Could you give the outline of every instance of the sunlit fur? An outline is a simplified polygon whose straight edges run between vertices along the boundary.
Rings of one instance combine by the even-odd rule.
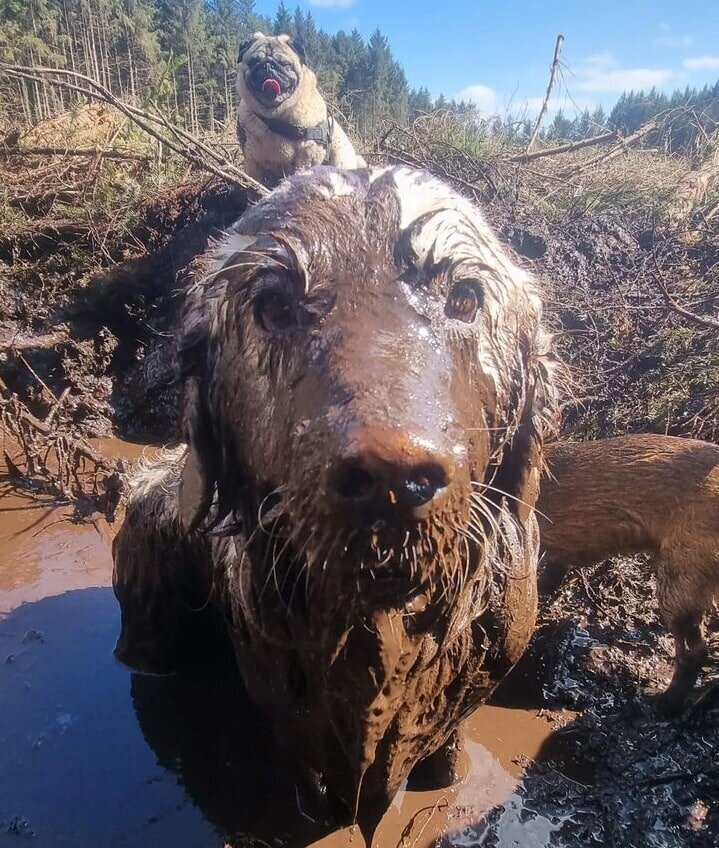
[[[538,512],[544,553],[544,568],[540,585],[552,591],[570,568],[594,563],[616,556],[647,552],[655,577],[660,612],[675,641],[675,667],[672,682],[660,701],[667,713],[681,709],[709,653],[703,632],[703,620],[719,590],[719,446],[711,443],[656,434],[636,434],[587,442],[565,442],[547,446],[549,473],[542,486]]]
[[[176,532],[178,512],[191,529],[185,543],[206,539],[215,575],[206,582],[228,620],[242,675],[252,695],[274,717],[279,734],[303,762],[324,773],[335,793],[357,811],[361,791],[388,801],[415,762],[434,752],[523,652],[535,624],[538,535],[533,509],[542,462],[542,439],[555,418],[557,369],[541,319],[541,303],[533,279],[513,262],[476,207],[431,175],[399,167],[352,172],[320,168],[282,183],[267,199],[250,210],[214,249],[206,273],[187,294],[180,347],[189,453],[161,459],[153,496],[150,471],[141,471],[129,509],[134,529],[125,530],[124,549],[145,562],[146,580],[151,582],[153,566],[145,551],[152,533]],[[395,285],[412,314],[431,322],[434,308],[453,281],[470,278],[481,281],[483,304],[472,324],[436,320],[438,342],[458,356],[454,366],[476,393],[454,430],[457,472],[444,500],[411,523],[373,529],[343,519],[324,492],[322,440],[334,439],[331,415],[350,416],[353,402],[308,412],[307,421],[287,418],[300,400],[285,388],[297,353],[291,337],[266,344],[253,328],[250,295],[255,282],[284,268],[309,302],[333,294],[326,270],[344,249],[351,269],[364,257],[389,257],[402,275]],[[365,641],[378,668],[343,670],[352,654],[348,646]],[[345,694],[351,710],[337,705],[337,682],[358,688]],[[429,295],[403,282],[405,278],[434,280]],[[148,507],[153,498],[183,499],[183,490],[194,494],[159,510]],[[412,420],[412,411],[394,406],[395,427]],[[308,698],[300,713],[286,716],[287,705]],[[127,568],[116,554],[117,586]],[[360,264],[356,273],[372,275],[373,268]]]
[[[327,147],[315,141],[290,139],[270,129],[260,116],[266,119],[279,119],[293,126],[306,129],[315,127],[326,121],[329,114],[327,105],[318,88],[316,76],[296,51],[297,44],[287,35],[269,36],[257,31],[245,46],[238,65],[237,84],[237,126],[238,136],[244,155],[244,166],[247,173],[269,187],[276,185],[280,179],[302,170],[325,163],[339,168],[350,169],[366,167],[365,161],[355,150],[350,140],[338,122],[334,122],[331,140]],[[295,91],[278,105],[261,104],[246,81],[245,75],[251,60],[263,59],[274,58],[291,66],[298,82]]]

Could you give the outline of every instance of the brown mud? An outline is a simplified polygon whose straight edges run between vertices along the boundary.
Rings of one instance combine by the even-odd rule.
[[[39,505],[33,496],[3,489],[0,471],[0,845],[79,846],[308,846],[362,848],[362,837],[346,831],[324,835],[298,814],[294,793],[265,726],[247,702],[231,668],[186,678],[137,676],[113,661],[120,616],[112,593],[109,543],[115,528],[98,519],[75,524],[72,509]],[[658,719],[651,696],[669,681],[673,648],[657,614],[652,579],[641,561],[627,560],[574,574],[555,600],[543,606],[542,623],[527,655],[490,705],[479,709],[469,721],[469,773],[463,785],[442,793],[403,793],[387,814],[375,840],[375,848],[514,846],[705,848],[719,844],[719,698],[711,689],[713,670],[703,677],[694,706],[673,724]],[[114,432],[140,439],[169,439],[176,426],[175,319],[188,263],[241,212],[247,200],[244,193],[194,179],[143,204],[130,231],[115,236],[112,217],[60,226],[51,215],[0,235],[0,378],[42,420],[53,407],[36,376],[58,397],[67,390],[62,427],[86,437]],[[716,440],[719,429],[719,338],[713,325],[691,324],[667,307],[657,282],[666,282],[676,299],[712,319],[719,304],[719,215],[701,224],[690,241],[656,230],[649,211],[635,220],[577,212],[562,218],[496,200],[487,211],[503,238],[543,277],[548,312],[559,330],[563,356],[574,369],[579,406],[567,410],[566,429],[587,437],[651,430]],[[139,448],[123,444],[117,452],[135,459]],[[719,640],[714,636],[711,654],[719,660]]]
[[[274,749],[269,729],[248,701],[231,666],[222,665],[181,676],[136,675],[116,662],[111,654],[119,629],[119,613],[111,588],[110,538],[117,528],[100,519],[75,524],[67,508],[44,505],[3,488],[0,503],[0,846],[196,846],[362,848],[362,835],[348,830],[333,832],[301,815],[288,769]],[[624,562],[620,568],[598,567],[587,581],[576,575],[543,613],[543,623],[527,655],[490,703],[476,711],[467,722],[466,778],[445,792],[401,792],[377,831],[374,848],[462,848],[532,846],[714,846],[719,835],[719,699],[712,694],[709,675],[689,712],[674,724],[660,721],[653,710],[651,692],[661,688],[670,674],[671,644],[656,616],[651,584],[640,562]],[[106,453],[136,459],[142,447],[105,441]]]
[[[288,773],[273,754],[271,735],[244,695],[231,668],[169,677],[135,675],[111,657],[119,628],[119,613],[111,588],[110,542],[115,529],[102,519],[74,523],[69,508],[44,505],[4,489],[0,503],[0,693],[2,720],[0,741],[0,844],[77,845],[223,845],[226,839],[239,846],[252,844],[251,834],[271,845],[315,845],[330,848],[361,844],[361,835],[345,831],[325,835],[300,816]],[[528,834],[551,832],[550,822],[521,821],[523,806],[515,792],[522,773],[521,761],[535,757],[564,717],[539,715],[537,711],[485,706],[468,720],[467,779],[447,792],[403,792],[378,831],[376,845],[428,845],[434,838],[459,831],[510,797],[512,826]],[[105,452],[137,457],[137,446],[104,444]]]

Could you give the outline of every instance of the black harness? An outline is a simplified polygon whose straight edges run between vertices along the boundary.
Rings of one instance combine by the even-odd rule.
[[[307,128],[294,125],[281,119],[267,118],[256,113],[256,117],[260,119],[272,132],[293,141],[310,141],[315,142],[328,149],[332,141],[334,129],[334,120],[329,112],[326,119],[316,126]]]

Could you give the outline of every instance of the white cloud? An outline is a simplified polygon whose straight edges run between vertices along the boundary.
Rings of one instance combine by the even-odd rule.
[[[577,86],[580,90],[590,92],[610,92],[619,93],[624,91],[650,88],[656,86],[660,86],[676,77],[675,71],[669,68],[620,68],[611,53],[604,52],[590,57],[576,69]]]
[[[463,89],[453,96],[456,101],[472,101],[478,108],[482,112],[492,113],[497,111],[497,95],[493,88],[480,84],[474,84]]]
[[[342,9],[352,6],[357,0],[309,0],[310,4],[317,7]]]
[[[693,40],[689,35],[676,33],[671,25],[664,20],[658,24],[659,33],[663,33],[654,39],[652,43],[655,46],[669,48],[687,49],[692,45]]]
[[[655,46],[671,48],[688,49],[693,44],[693,40],[689,35],[675,36],[671,36],[662,36],[654,39],[653,43]]]
[[[704,70],[719,70],[719,56],[699,56],[685,59],[682,64],[685,69],[689,71]]]

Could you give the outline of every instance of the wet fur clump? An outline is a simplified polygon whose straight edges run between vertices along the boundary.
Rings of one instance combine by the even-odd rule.
[[[138,482],[115,551],[115,587],[124,616],[118,655],[137,655],[134,627],[139,627],[142,645],[155,624],[162,628],[151,658],[177,659],[170,633],[179,634],[177,589],[190,574],[195,594],[181,609],[210,608],[225,623],[247,691],[272,719],[279,740],[335,803],[338,820],[357,821],[370,833],[415,764],[428,758],[448,762],[456,755],[456,727],[489,693],[524,651],[535,625],[538,534],[533,508],[538,492],[544,433],[554,420],[556,372],[533,279],[513,263],[476,208],[429,174],[396,168],[347,173],[324,167],[290,179],[245,215],[215,250],[209,271],[187,295],[180,346],[187,453],[158,464],[156,481]]]
[[[543,482],[538,507],[544,563],[539,587],[552,592],[571,568],[586,565],[611,557],[646,552],[655,571],[660,612],[675,641],[675,669],[671,683],[659,702],[664,712],[675,713],[682,708],[708,655],[702,623],[719,588],[719,446],[696,440],[650,434],[625,436],[584,443],[561,443],[546,446],[549,475]]]

